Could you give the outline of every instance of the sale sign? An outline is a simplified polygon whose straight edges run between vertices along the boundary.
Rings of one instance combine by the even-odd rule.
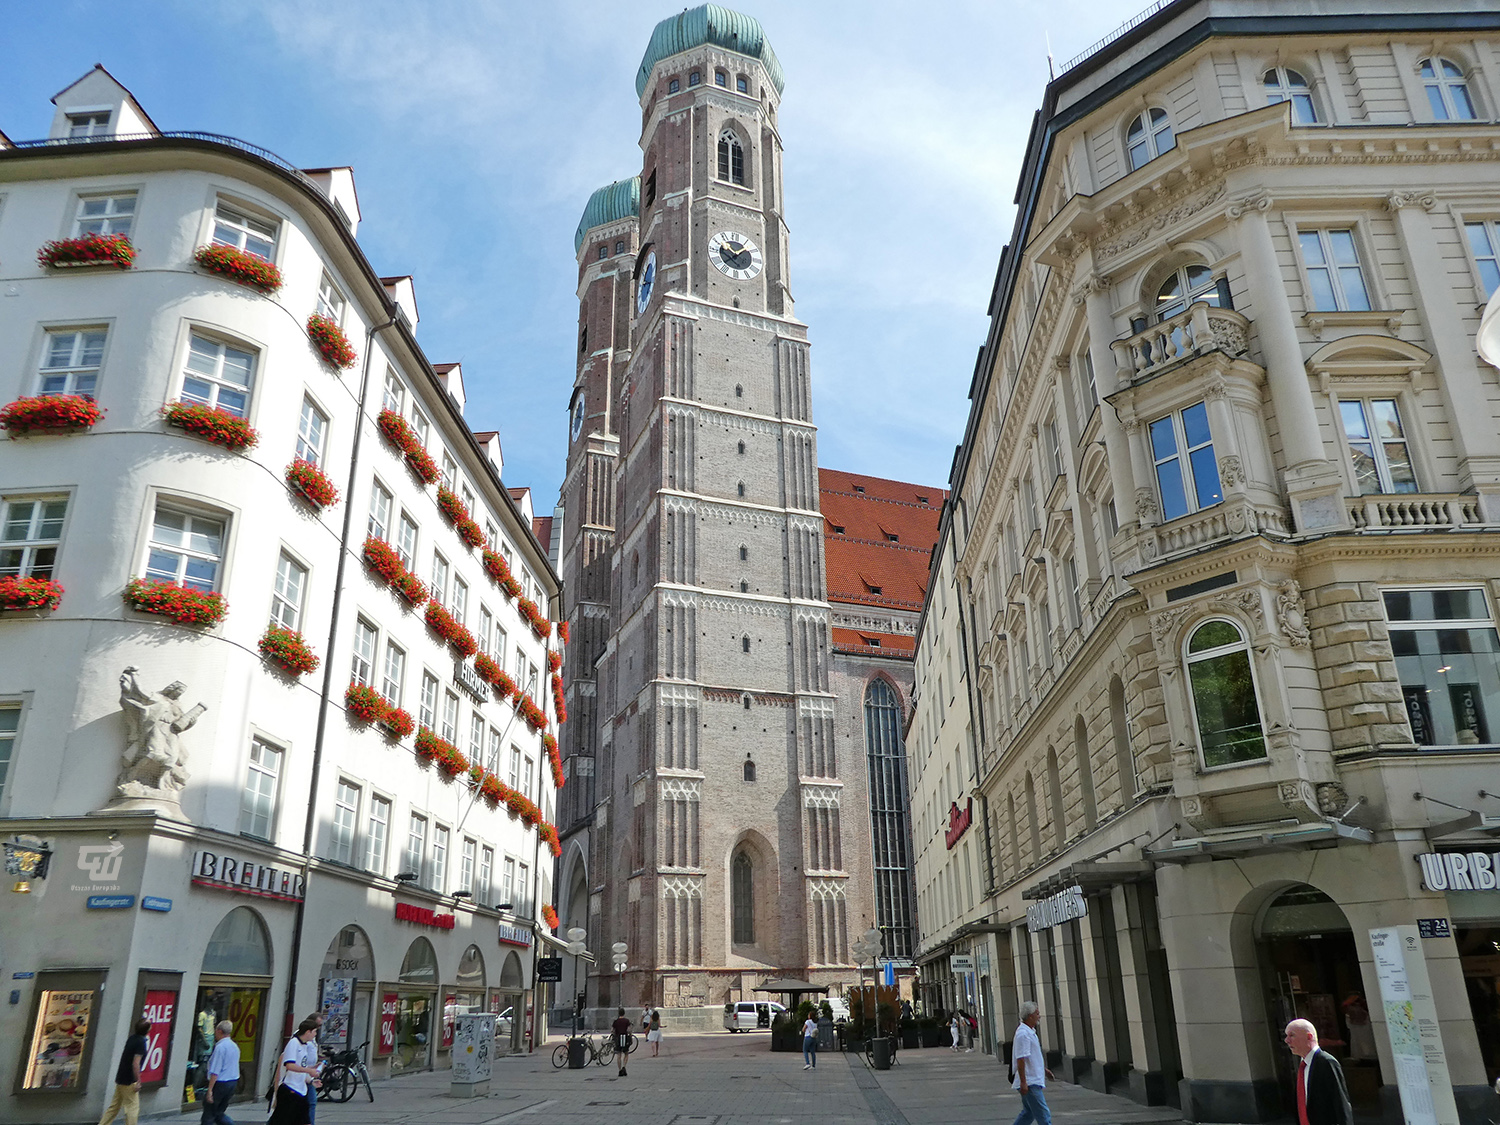
[[[232,990],[227,1018],[234,1024],[231,1037],[240,1048],[242,1066],[250,1066],[256,1062],[256,1046],[261,1026],[263,992],[259,990]]]
[[[377,1044],[376,1054],[382,1056],[394,1053],[399,1005],[399,995],[392,993],[382,994],[380,1010],[379,1037]]]
[[[148,990],[145,994],[145,1000],[142,1017],[150,1022],[151,1028],[147,1035],[147,1051],[141,1065],[140,1080],[143,1085],[166,1081],[167,1058],[178,994],[175,990]]]

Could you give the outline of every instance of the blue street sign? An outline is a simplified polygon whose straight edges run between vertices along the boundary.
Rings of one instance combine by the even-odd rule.
[[[12,979],[18,980],[25,979],[33,979],[35,976],[35,972],[26,971],[24,972],[14,972],[12,975]]]
[[[88,909],[127,909],[135,905],[136,899],[134,895],[94,895],[87,898],[86,905]]]
[[[158,912],[169,912],[172,908],[173,899],[148,895],[141,898],[141,909]]]

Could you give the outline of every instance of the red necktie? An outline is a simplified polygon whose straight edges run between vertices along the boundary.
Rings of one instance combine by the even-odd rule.
[[[1296,1080],[1296,1097],[1298,1120],[1301,1125],[1310,1125],[1307,1110],[1307,1092],[1304,1077],[1307,1066],[1306,1059],[1299,1061]]]

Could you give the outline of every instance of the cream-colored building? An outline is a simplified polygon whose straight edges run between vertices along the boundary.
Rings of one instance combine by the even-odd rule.
[[[976,1003],[996,1042],[1008,1042],[1021,998],[1041,1001],[1043,1039],[1068,1079],[1180,1106],[1191,1120],[1261,1121],[1289,1112],[1292,1070],[1279,1027],[1295,1014],[1312,1019],[1345,1068],[1357,1109],[1400,1119],[1397,1077],[1370,931],[1424,922],[1404,956],[1429,974],[1451,1083],[1463,1119],[1480,1120],[1500,1063],[1500,895],[1494,887],[1500,763],[1500,384],[1474,347],[1482,307],[1500,279],[1500,13],[1483,3],[1239,3],[1181,0],[1155,9],[1066,65],[1049,86],[1026,153],[1015,232],[1003,256],[939,548],[942,560],[919,635],[912,747],[917,794],[921,952],[929,1003]],[[969,804],[975,816],[952,850],[933,842]],[[971,956],[972,977],[953,969],[952,953]]]

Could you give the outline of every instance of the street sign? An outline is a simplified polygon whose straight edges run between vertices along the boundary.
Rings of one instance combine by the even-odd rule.
[[[951,955],[949,959],[949,964],[951,972],[973,972],[975,968],[974,958],[969,955]]]
[[[558,957],[547,957],[545,958],[538,958],[536,962],[537,978],[538,982],[560,982],[562,978],[562,959]]]

